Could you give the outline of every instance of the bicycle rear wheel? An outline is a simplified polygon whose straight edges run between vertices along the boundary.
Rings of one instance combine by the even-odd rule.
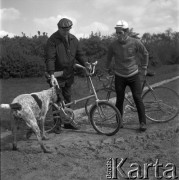
[[[60,115],[58,110],[52,103],[49,107],[48,111],[46,115],[46,120],[45,118],[44,126],[45,132],[49,133],[53,131],[57,125],[58,124],[59,124],[60,119]]]
[[[156,122],[166,122],[171,120],[175,117],[176,117],[179,111],[179,97],[177,93],[173,90],[167,87],[154,87],[153,90],[150,90],[146,91],[142,97],[145,106],[145,110],[146,116],[149,120]]]
[[[96,104],[93,105],[90,111],[90,113],[89,118],[92,125],[95,130],[100,134],[102,134],[110,136],[115,134],[118,132],[121,125],[121,117],[120,113],[116,107],[110,103],[106,101],[101,101]]]
[[[99,99],[100,100],[106,100],[114,104],[115,104],[116,100],[116,95],[115,91],[109,88],[101,88],[103,89],[98,89],[96,92]],[[88,116],[89,116],[89,113],[92,106],[95,102],[95,97],[88,99],[87,100],[85,104],[85,111]]]

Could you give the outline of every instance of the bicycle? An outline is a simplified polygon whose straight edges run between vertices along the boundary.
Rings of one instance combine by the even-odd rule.
[[[173,119],[178,115],[179,111],[179,96],[175,91],[170,88],[164,86],[152,87],[150,85],[147,79],[148,75],[149,77],[151,75],[147,74],[142,85],[142,88],[143,92],[142,97],[144,104],[145,108],[145,112],[146,118],[152,121],[157,122],[167,122]],[[113,103],[115,103],[115,98],[116,96],[114,84],[114,80],[115,76],[111,75],[106,77],[107,83],[103,83],[102,88],[96,91],[99,96],[100,94],[100,99],[105,99]],[[125,94],[124,107],[124,114],[126,110],[131,110],[132,112],[136,112],[137,110],[131,93],[130,92]],[[90,99],[86,101],[85,107],[86,113],[89,114],[89,111],[90,105],[93,100],[94,99]],[[104,80],[101,80],[101,76],[98,76],[99,80],[104,82]],[[123,116],[123,121],[125,122],[124,118]],[[145,91],[143,90],[146,89]]]
[[[113,135],[117,133],[121,125],[121,116],[119,110],[111,103],[107,101],[101,100],[100,101],[98,97],[91,77],[95,72],[95,67],[97,63],[97,60],[95,63],[91,63],[91,69],[88,73],[86,77],[87,77],[87,83],[91,93],[90,95],[73,101],[69,103],[65,104],[64,101],[63,101],[58,104],[54,103],[50,104],[50,106],[46,117],[45,124],[45,131],[48,133],[52,132],[57,125],[65,123],[69,123],[74,120],[75,116],[73,111],[71,108],[67,108],[71,105],[92,98],[96,99],[95,100],[89,111],[89,120],[94,129],[100,134],[108,135],[109,136]],[[86,68],[78,64],[74,66],[84,69],[86,72]]]

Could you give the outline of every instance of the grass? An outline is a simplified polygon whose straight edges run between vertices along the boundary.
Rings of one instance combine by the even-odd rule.
[[[41,78],[33,78],[17,79],[19,78],[13,79],[0,79],[0,104],[3,103],[11,103],[12,101],[17,95],[22,94],[36,92],[49,88],[49,86],[46,81],[47,80],[43,77]],[[159,67],[149,69],[153,71],[157,74],[154,76],[149,78],[149,81],[151,84],[179,75],[179,65],[167,65]],[[75,77],[75,82],[72,87],[72,100],[82,98],[90,94],[86,83],[86,79],[85,78]],[[10,118],[9,111],[4,111],[0,110],[0,124],[1,130],[4,129],[9,129],[10,125]],[[84,101],[72,106],[73,109],[77,109],[83,107],[84,107],[85,101]],[[95,78],[92,79],[95,81],[93,81],[96,88],[97,89],[101,87],[101,83]]]

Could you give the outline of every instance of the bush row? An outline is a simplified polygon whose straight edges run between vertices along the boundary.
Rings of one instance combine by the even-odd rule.
[[[15,78],[18,77],[22,78],[27,77],[36,77],[44,75],[45,67],[45,63],[44,48],[48,37],[46,33],[44,33],[41,36],[39,31],[38,34],[30,38],[23,33],[22,37],[17,36],[13,38],[10,38],[7,36],[0,38],[0,46],[1,50],[0,61],[0,78],[7,78],[11,77]],[[150,54],[150,65],[155,66],[161,64],[174,64],[179,63],[179,32],[173,32],[171,28],[162,33],[156,34],[144,33],[140,40],[144,43]],[[91,32],[90,38],[82,38],[79,40],[81,44],[82,48],[86,55],[88,59],[93,60],[99,60],[99,67],[103,66],[105,58],[109,45],[116,37],[115,33],[110,36],[101,36],[101,33],[95,33]],[[133,32],[133,29],[130,29],[130,35],[137,38],[138,34]]]

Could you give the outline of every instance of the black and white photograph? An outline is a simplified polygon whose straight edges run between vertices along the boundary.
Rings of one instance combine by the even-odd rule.
[[[76,0],[0,0],[0,140],[1,144],[0,149],[0,180],[102,180],[113,179],[158,180],[179,179],[179,0],[173,0]]]

